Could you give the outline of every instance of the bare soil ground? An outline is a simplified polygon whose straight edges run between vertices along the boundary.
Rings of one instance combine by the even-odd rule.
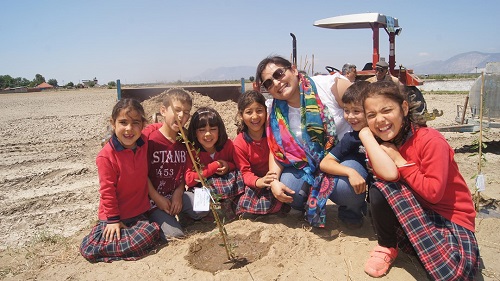
[[[3,134],[0,143],[0,279],[11,280],[121,280],[125,279],[166,280],[364,280],[370,279],[362,270],[369,252],[376,244],[376,237],[368,220],[359,230],[349,230],[340,225],[336,215],[337,207],[331,203],[327,207],[327,226],[323,229],[311,228],[296,215],[263,217],[256,220],[238,220],[227,224],[226,228],[235,252],[242,262],[236,266],[216,268],[203,266],[221,264],[216,258],[225,255],[225,249],[219,245],[217,232],[212,222],[198,223],[188,228],[189,237],[173,241],[137,262],[89,263],[78,254],[78,246],[97,219],[98,183],[95,161],[111,110],[116,100],[116,90],[98,89],[8,94],[0,94],[0,130]],[[481,211],[476,221],[477,235],[483,261],[482,271],[478,275],[478,280],[500,280],[500,227],[497,200],[500,196],[500,133],[497,129],[484,132],[483,140],[489,145],[483,152],[486,162],[480,169],[486,177],[486,188],[482,204],[489,204],[489,215]],[[470,188],[474,190],[479,158],[473,145],[480,135],[469,133],[444,132],[445,136],[456,151],[456,160]],[[444,115],[428,123],[432,128],[455,125],[456,107],[464,103],[465,95],[425,95],[429,108],[443,109]],[[384,280],[426,280],[425,272],[415,257],[401,254]],[[230,136],[235,137],[234,117],[237,105],[232,102],[216,103],[205,97],[195,96],[194,108],[204,105],[214,106],[224,118]],[[212,259],[199,260],[205,250]],[[155,110],[151,104],[144,103],[149,113]]]

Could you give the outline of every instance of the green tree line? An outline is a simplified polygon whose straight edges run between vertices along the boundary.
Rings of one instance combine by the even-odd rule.
[[[0,75],[0,89],[10,88],[23,87],[34,87],[44,82],[46,82],[46,79],[40,74],[36,74],[33,80],[29,80],[25,78],[19,77],[15,78],[9,75]],[[58,87],[58,83],[56,79],[48,79],[47,83],[55,87]]]

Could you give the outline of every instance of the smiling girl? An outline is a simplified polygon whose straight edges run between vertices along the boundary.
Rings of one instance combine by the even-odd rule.
[[[475,228],[475,211],[470,192],[454,160],[454,152],[446,140],[437,130],[427,127],[422,116],[415,113],[419,104],[408,101],[407,97],[393,82],[376,82],[368,86],[364,93],[364,109],[368,127],[361,129],[359,136],[366,150],[375,175],[377,179],[369,189],[370,205],[373,225],[377,232],[378,244],[371,253],[365,267],[365,272],[372,277],[384,276],[398,254],[398,248],[410,253],[415,252],[432,280],[473,280],[479,265],[479,248],[474,234]]]
[[[114,106],[110,120],[113,130],[113,134],[110,140],[104,146],[96,158],[96,164],[98,169],[100,189],[100,198],[98,214],[99,222],[83,240],[80,247],[80,251],[83,257],[92,262],[104,261],[109,262],[116,260],[135,260],[145,255],[155,246],[160,234],[159,226],[155,223],[150,223],[145,215],[150,207],[148,195],[147,174],[148,170],[147,161],[147,143],[141,134],[145,122],[144,109],[138,101],[131,99],[122,99]]]
[[[276,172],[269,172],[269,149],[265,129],[267,114],[265,98],[261,93],[252,90],[246,92],[239,98],[238,105],[238,134],[234,140],[235,155],[234,158],[237,168],[241,171],[245,185],[245,193],[241,197],[238,203],[236,214],[251,217],[254,215],[260,215],[278,212],[282,206],[281,202],[276,199],[269,188],[271,183],[276,177]]]
[[[199,151],[197,154],[200,162],[202,175],[207,181],[207,183],[214,193],[220,195],[222,199],[221,203],[223,207],[227,219],[235,219],[234,213],[239,196],[244,192],[244,185],[241,173],[237,170],[233,159],[234,151],[234,147],[232,142],[228,137],[222,118],[216,110],[210,107],[201,107],[192,116],[188,129],[188,139],[194,144],[194,148]],[[189,187],[200,186],[199,177],[190,158],[188,156],[185,177],[186,183]]]

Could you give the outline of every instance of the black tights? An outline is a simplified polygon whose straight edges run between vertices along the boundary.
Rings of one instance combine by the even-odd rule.
[[[381,246],[391,248],[396,248],[397,244],[396,228],[400,225],[394,213],[383,195],[378,188],[374,187],[370,187],[369,192],[370,203],[370,207],[372,219],[372,223],[374,227],[377,234],[378,240],[378,244]]]

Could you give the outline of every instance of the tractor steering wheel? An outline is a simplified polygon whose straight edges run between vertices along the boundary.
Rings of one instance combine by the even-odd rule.
[[[330,66],[326,66],[325,69],[331,74],[335,72],[341,73],[342,72],[338,69]]]

